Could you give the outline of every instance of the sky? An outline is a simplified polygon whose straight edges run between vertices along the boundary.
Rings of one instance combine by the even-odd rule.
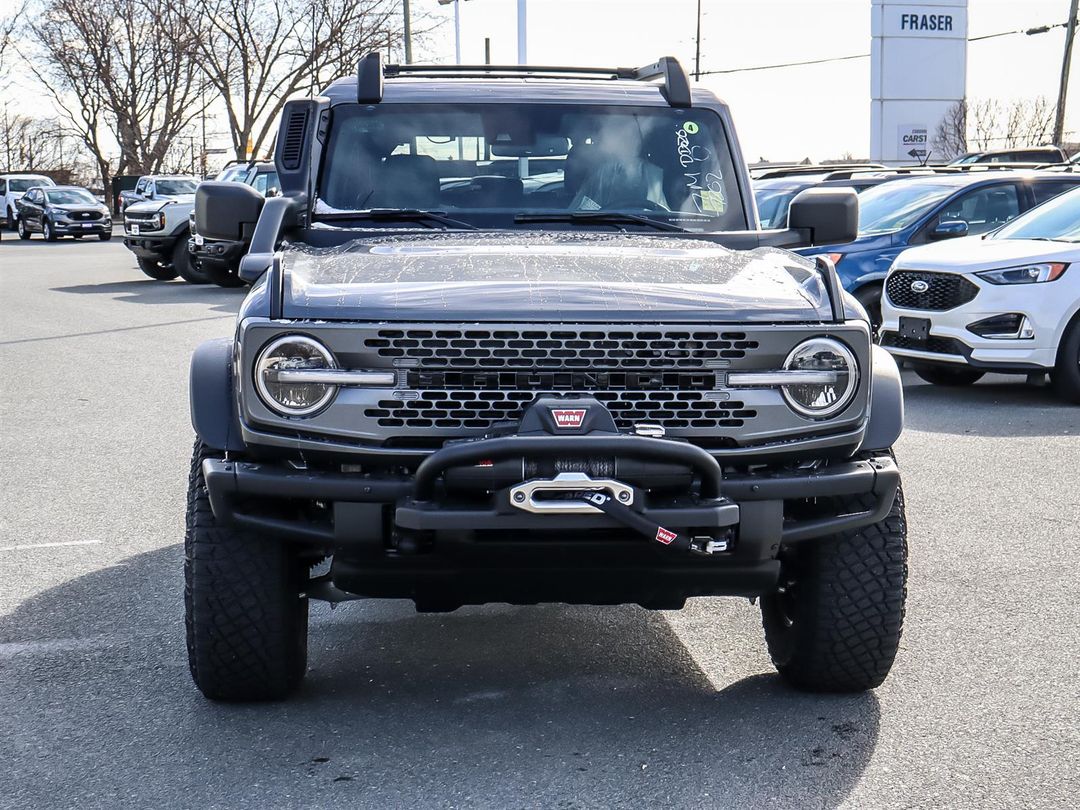
[[[703,77],[701,82],[730,104],[747,160],[828,159],[848,153],[862,158],[869,154],[870,120],[870,71],[869,58],[837,63]],[[676,55],[690,71],[693,65],[696,0],[527,0],[529,63],[613,66],[649,64],[662,55]],[[870,52],[870,0],[703,0],[701,70],[708,71]],[[974,99],[997,98],[1004,102],[1042,95],[1056,101],[1065,29],[1035,36],[1018,35],[968,44],[968,97]],[[482,63],[485,37],[491,37],[493,62],[516,62],[516,0],[461,0],[462,62]],[[969,0],[969,37],[1066,21],[1069,0]],[[417,27],[430,29],[416,47],[416,61],[454,61],[453,5],[439,5],[436,0],[411,0]],[[50,115],[47,100],[30,88],[17,86],[7,93],[9,103],[25,114]],[[1080,140],[1080,48],[1078,44],[1072,72],[1072,91],[1065,124],[1073,140]]]
[[[730,105],[747,160],[766,159],[836,158],[847,152],[864,157],[870,153],[870,61],[862,59],[830,64],[702,77],[702,82]],[[527,0],[528,61],[534,64],[618,66],[649,64],[662,55],[675,55],[690,71],[693,67],[696,0]],[[870,53],[870,0],[703,0],[701,67],[704,71]],[[968,45],[968,97],[1008,100],[1042,95],[1056,101],[1064,41],[1064,28],[1036,36],[1010,36]],[[464,0],[460,5],[463,63],[483,62],[485,36],[492,39],[492,62],[516,62],[516,0]],[[969,0],[969,37],[1066,21],[1069,0]],[[417,12],[448,21],[429,36],[417,55],[451,63],[454,55],[453,6],[439,6],[435,0],[412,0]],[[1066,129],[1080,130],[1080,44],[1073,59],[1071,99],[1067,109]]]

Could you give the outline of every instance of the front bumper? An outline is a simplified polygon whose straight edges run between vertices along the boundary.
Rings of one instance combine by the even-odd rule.
[[[248,249],[245,242],[230,242],[210,240],[204,240],[202,244],[198,244],[196,238],[189,238],[188,243],[189,252],[202,263],[211,263],[225,267],[238,267],[241,259]]]
[[[112,229],[111,222],[107,223],[103,221],[79,222],[74,221],[70,222],[54,221],[53,226],[54,232],[58,235],[75,235],[80,234],[95,235],[103,233],[111,233]]]
[[[775,589],[783,548],[877,523],[892,509],[900,478],[892,457],[884,452],[842,462],[723,475],[714,457],[688,443],[621,435],[569,437],[516,436],[466,442],[435,452],[413,475],[399,476],[296,469],[284,464],[211,459],[203,462],[204,477],[216,520],[334,556],[331,574],[336,587],[359,595],[415,599],[421,609],[441,610],[472,603],[559,601],[601,604],[635,602],[650,607],[679,607],[689,595],[762,595]],[[509,485],[464,497],[451,486],[451,474],[494,468],[509,459],[534,458],[564,459],[577,441],[581,454],[627,460],[685,471],[692,484],[682,491],[652,492],[640,478],[631,484],[635,518],[686,536],[701,535],[719,540],[723,552],[702,556],[662,547],[601,511],[557,514],[532,513],[512,504]]]
[[[966,278],[981,289],[970,302],[946,311],[917,310],[896,307],[885,294],[882,299],[881,345],[895,356],[917,362],[968,366],[991,371],[1024,373],[1052,369],[1056,361],[1057,348],[1063,323],[1068,319],[1067,307],[1075,300],[1073,296],[1061,295],[1061,287],[1053,287],[1058,283],[1023,285],[992,285],[971,274],[965,274]],[[984,319],[1013,313],[1023,315],[1036,334],[1030,339],[984,338],[968,330],[968,326]],[[930,339],[924,342],[907,340],[898,335],[900,317],[930,320]]]
[[[124,235],[124,245],[138,257],[161,261],[170,261],[177,237],[171,235],[164,234],[152,236],[141,235],[137,236]]]

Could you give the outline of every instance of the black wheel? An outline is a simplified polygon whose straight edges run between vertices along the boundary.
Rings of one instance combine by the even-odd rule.
[[[55,242],[58,238],[50,221],[47,218],[43,220],[43,235],[45,240],[51,242]]]
[[[813,540],[784,551],[782,558],[781,583],[777,593],[763,598],[761,604],[764,629],[771,658],[782,677],[796,688],[818,692],[854,692],[875,688],[883,682],[892,665],[898,649],[905,610],[907,567],[906,523],[902,490],[898,490],[892,509],[883,521],[854,532]],[[860,501],[845,505],[852,511],[865,507]]]
[[[32,234],[25,222],[21,219],[19,219],[15,227],[21,240],[29,240]]]
[[[1070,402],[1080,404],[1080,318],[1067,329],[1058,351],[1057,362],[1052,377],[1052,383],[1058,396]]]
[[[237,268],[228,267],[216,262],[202,262],[200,265],[202,270],[212,282],[218,286],[226,288],[233,288],[243,286],[247,283],[238,277]]]
[[[189,283],[198,285],[210,283],[210,278],[201,269],[188,250],[187,240],[182,238],[177,241],[172,253],[172,265],[180,277]]]
[[[233,527],[218,525],[211,509],[201,467],[203,460],[219,456],[195,441],[188,490],[185,544],[185,609],[189,668],[195,684],[205,696],[213,700],[250,701],[283,699],[296,689],[306,672],[308,600],[301,595],[309,570],[286,544]]]
[[[985,372],[962,367],[941,366],[937,365],[914,364],[913,369],[918,377],[934,385],[956,387],[972,385],[984,376]]]
[[[99,240],[104,242],[112,240],[112,232],[103,232],[98,234]]]
[[[870,319],[872,334],[876,335],[880,328],[882,321],[881,303],[882,289],[881,284],[868,284],[855,291],[854,296],[866,310]]]
[[[166,281],[176,278],[178,274],[176,270],[171,266],[163,266],[159,263],[153,260],[140,257],[136,259],[139,267],[147,276],[153,279],[161,281]]]

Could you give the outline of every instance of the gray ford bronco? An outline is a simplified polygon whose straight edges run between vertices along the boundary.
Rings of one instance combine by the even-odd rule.
[[[857,198],[846,189],[807,190],[792,204],[787,230],[760,230],[746,168],[727,106],[696,86],[672,57],[640,69],[384,65],[370,54],[356,74],[284,109],[274,157],[283,194],[267,199],[242,183],[202,183],[196,195],[197,230],[207,238],[248,245],[239,272],[253,285],[239,312],[234,335],[199,346],[191,366],[191,410],[197,438],[191,468],[186,531],[186,619],[191,674],[205,696],[222,700],[282,699],[298,686],[305,673],[309,599],[408,598],[422,611],[449,611],[466,604],[559,602],[678,609],[691,596],[735,595],[760,601],[767,644],[779,673],[799,689],[861,691],[881,684],[898,652],[906,589],[906,528],[899,474],[890,449],[903,428],[902,391],[896,365],[872,340],[865,311],[840,288],[832,265],[796,256],[784,248],[849,241],[857,230]]]

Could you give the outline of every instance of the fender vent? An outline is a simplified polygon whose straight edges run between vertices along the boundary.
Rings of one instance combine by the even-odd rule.
[[[296,170],[300,166],[309,114],[308,108],[291,110],[285,128],[281,153],[282,164],[285,169]]]

